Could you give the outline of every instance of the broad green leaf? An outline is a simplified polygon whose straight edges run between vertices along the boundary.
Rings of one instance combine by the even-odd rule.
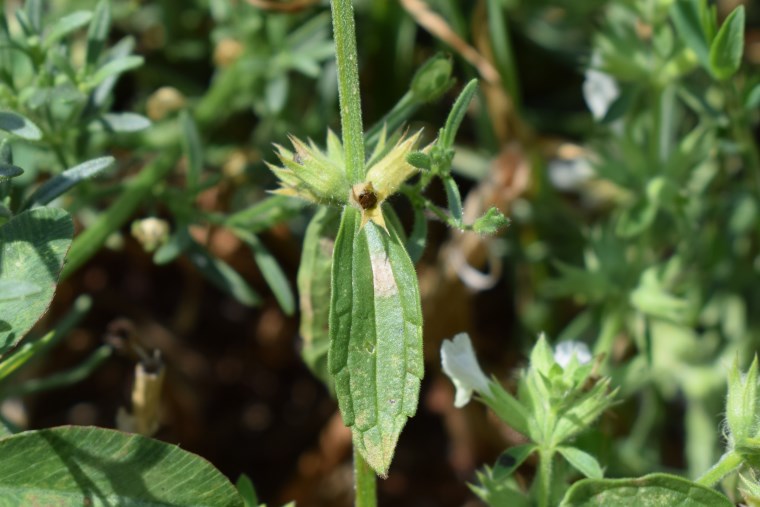
[[[593,479],[601,479],[603,476],[603,472],[597,460],[591,455],[579,449],[572,447],[559,447],[557,450],[573,467],[586,477]]]
[[[4,279],[0,279],[0,302],[27,297],[41,292],[41,288],[33,283],[24,280]]]
[[[209,507],[243,507],[243,500],[226,477],[205,460],[176,446],[144,437],[101,428],[72,426],[25,432],[0,440],[0,505],[54,505],[63,507],[89,505],[123,505]]]
[[[151,126],[151,121],[146,117],[142,115],[130,112],[123,112],[121,113],[107,113],[100,117],[99,120],[105,130],[112,132],[135,132],[143,130]]]
[[[187,172],[188,188],[192,190],[196,189],[200,180],[200,175],[203,168],[203,147],[201,141],[200,134],[194,119],[187,110],[183,110],[180,115],[180,122],[182,129],[182,141],[183,151],[187,159],[187,164],[188,168]]]
[[[126,56],[110,61],[97,70],[87,83],[88,88],[94,88],[107,79],[107,78],[115,76],[136,68],[142,65],[145,60],[140,56],[130,55],[132,56]]]
[[[744,33],[745,17],[744,6],[740,5],[727,17],[711,44],[709,53],[710,71],[717,79],[724,80],[733,76],[740,67],[744,48]]]
[[[92,13],[88,11],[77,11],[61,18],[56,21],[45,38],[45,47],[50,48],[54,43],[88,23],[92,18]]]
[[[690,507],[730,507],[734,505],[725,496],[712,489],[700,485],[683,478],[667,474],[652,474],[640,478],[626,479],[586,479],[576,482],[567,492],[559,507],[593,507],[604,506],[627,507],[656,507],[669,506]]]
[[[93,177],[101,173],[113,165],[115,158],[108,156],[87,161],[69,169],[47,181],[36,190],[27,200],[24,206],[26,208],[34,206],[44,206],[69,190],[76,185],[85,180]]]
[[[297,280],[300,305],[300,334],[303,340],[302,357],[308,367],[330,390],[334,391],[333,382],[328,367],[329,331],[328,333],[330,290],[332,259],[334,246],[340,220],[340,215],[336,209],[328,207],[321,207],[314,216],[306,230]]]
[[[23,280],[38,286],[41,291],[23,298],[4,301],[0,301],[0,354],[4,354],[19,342],[47,309],[52,299],[65,256],[73,237],[73,223],[68,213],[61,209],[41,208],[24,212],[14,217],[0,228],[0,280]]]
[[[360,212],[348,206],[344,210],[333,254],[332,289],[329,321],[331,345],[329,355],[329,367],[335,381],[335,388],[344,423],[352,428],[354,445],[373,469],[382,476],[386,475],[401,431],[407,419],[416,412],[423,369],[422,346],[422,319],[418,283],[414,267],[391,221],[388,233],[371,222],[360,228]]]
[[[295,298],[286,275],[275,258],[256,235],[243,231],[235,230],[237,236],[250,247],[255,261],[264,278],[272,291],[278,303],[283,311],[286,315],[292,315],[295,311]]]
[[[224,291],[235,297],[237,301],[244,305],[253,307],[260,304],[261,298],[235,270],[223,261],[213,256],[201,246],[196,243],[192,243],[188,250],[188,257],[192,262],[206,278],[219,288]]]
[[[88,66],[90,67],[97,63],[103,47],[107,39],[110,27],[111,19],[111,11],[110,0],[100,0],[95,9],[92,22],[89,27],[87,37],[87,50],[86,61]]]
[[[0,130],[6,131],[24,139],[35,141],[42,139],[42,132],[32,121],[17,113],[8,111],[2,111],[0,114]]]

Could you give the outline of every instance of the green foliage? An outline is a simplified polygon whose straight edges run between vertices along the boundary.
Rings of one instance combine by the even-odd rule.
[[[147,504],[181,506],[228,507],[243,506],[243,502],[232,484],[206,461],[174,446],[143,437],[100,428],[72,427],[62,427],[26,432],[0,440],[3,458],[0,464],[0,489],[3,493],[0,505],[52,504],[70,506],[88,504]],[[27,466],[30,462],[37,463],[34,467]]]
[[[680,505],[698,507],[727,507],[734,505],[727,498],[711,489],[700,486],[692,482],[674,475],[664,474],[652,474],[636,479],[588,479],[577,482],[567,493],[560,505],[564,507],[575,507],[603,505],[651,507],[665,505]]]
[[[73,235],[73,226],[70,216],[63,210],[51,208],[40,208],[24,212],[14,217],[0,227],[0,280],[5,288],[0,305],[0,354],[5,354],[19,342],[47,309],[53,297],[60,272]]]

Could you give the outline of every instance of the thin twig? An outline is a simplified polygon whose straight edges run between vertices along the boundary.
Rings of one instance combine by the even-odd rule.
[[[500,83],[500,77],[498,72],[491,63],[474,48],[462,39],[449,25],[444,18],[432,11],[423,0],[400,0],[402,5],[418,24],[447,44],[477,69],[482,78],[489,83],[496,84]]]

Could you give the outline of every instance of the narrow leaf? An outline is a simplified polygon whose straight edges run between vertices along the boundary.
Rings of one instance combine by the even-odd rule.
[[[700,3],[704,4],[704,0],[680,0],[673,3],[670,12],[671,18],[681,39],[696,55],[699,61],[705,69],[709,69],[709,42],[702,25],[700,13]]]
[[[603,476],[603,472],[597,460],[591,455],[579,449],[572,447],[559,447],[557,450],[573,467],[586,477],[593,479],[601,479]]]
[[[107,78],[115,76],[136,68],[142,65],[145,60],[140,56],[130,55],[110,61],[96,71],[94,75],[90,79],[87,84],[90,88],[94,88],[107,79]]]
[[[88,23],[92,18],[92,13],[88,11],[77,11],[61,18],[55,22],[45,39],[45,47],[49,48],[56,42]]]
[[[196,189],[199,182],[203,164],[203,148],[197,126],[193,118],[187,110],[183,110],[180,115],[180,122],[182,130],[182,144],[184,153],[187,158],[188,174],[188,188],[192,190]]]
[[[19,214],[0,227],[0,281],[15,280],[22,280],[39,287],[40,291],[22,298],[0,301],[0,354],[4,354],[19,342],[28,331],[46,311],[54,294],[56,285],[63,263],[64,257],[70,245],[73,234],[73,224],[69,214],[62,210],[51,208],[40,208]]]
[[[179,507],[243,507],[243,500],[226,477],[205,460],[176,446],[144,437],[101,428],[68,426],[22,433],[0,440],[0,452],[3,457],[0,467],[0,494],[5,505],[56,505],[68,507],[87,505],[169,505]]]
[[[237,490],[243,500],[245,507],[258,507],[259,503],[254,486],[250,478],[247,475],[243,474],[237,479],[236,486]]]
[[[426,246],[428,229],[427,218],[425,215],[423,208],[414,207],[414,220],[411,233],[410,234],[406,244],[406,248],[411,260],[415,264],[420,260],[424,252]]]
[[[19,176],[24,173],[23,169],[13,165],[0,163],[0,182]]]
[[[111,22],[111,11],[110,0],[100,0],[95,9],[92,22],[89,27],[87,38],[87,47],[86,64],[90,67],[96,64],[107,39]]]
[[[151,126],[151,121],[143,115],[129,112],[124,112],[120,113],[107,113],[99,118],[100,122],[107,131],[114,132],[135,132],[143,130]]]
[[[465,86],[453,105],[441,134],[439,144],[442,148],[447,149],[452,147],[458,130],[465,116],[468,106],[477,90],[477,80],[473,79]]]
[[[340,219],[339,212],[335,208],[321,207],[314,216],[306,230],[297,278],[297,282],[300,305],[300,334],[303,340],[301,354],[304,361],[309,368],[330,390],[334,391],[333,381],[328,368],[328,352],[330,339],[328,329],[330,305],[325,303],[330,301],[332,257]]]
[[[206,278],[219,288],[233,296],[239,302],[244,305],[253,307],[260,304],[261,298],[235,270],[222,260],[214,257],[202,247],[194,242],[189,249],[188,257],[192,262]]]
[[[733,503],[723,495],[714,490],[677,476],[659,473],[631,479],[586,479],[576,482],[567,492],[559,507],[593,507],[604,506],[627,507],[655,507],[673,505],[696,507],[732,507]]]
[[[0,130],[6,131],[24,139],[35,141],[42,139],[42,132],[32,121],[17,113],[6,111],[2,111],[0,114]]]
[[[275,258],[256,235],[250,234],[245,231],[235,230],[236,235],[250,247],[255,261],[258,267],[284,313],[287,315],[293,315],[295,311],[295,298],[286,275]]]
[[[462,228],[462,220],[463,214],[461,196],[457,185],[455,181],[451,176],[441,178],[446,192],[448,207],[452,218],[459,227]]]
[[[717,79],[724,80],[733,76],[740,67],[744,48],[744,33],[745,17],[744,6],[740,5],[727,17],[717,34],[710,47],[709,59],[711,72]]]
[[[115,161],[114,157],[107,156],[88,161],[71,168],[52,178],[39,187],[27,200],[24,206],[26,208],[37,206],[44,206],[76,185],[101,173],[113,165]]]
[[[538,447],[531,443],[509,448],[501,454],[497,460],[492,472],[492,478],[496,480],[503,480],[512,475]]]
[[[344,211],[334,249],[330,319],[331,346],[329,356],[329,366],[334,378],[337,396],[344,423],[352,428],[354,444],[370,466],[381,476],[386,476],[401,431],[407,419],[416,412],[423,369],[422,350],[422,319],[418,283],[413,265],[390,220],[388,233],[371,222],[360,228],[360,212],[348,206]]]
[[[230,215],[225,222],[228,226],[243,228],[252,233],[257,233],[267,229],[276,224],[300,214],[303,210],[304,206],[304,201],[284,196],[272,196],[250,207]]]

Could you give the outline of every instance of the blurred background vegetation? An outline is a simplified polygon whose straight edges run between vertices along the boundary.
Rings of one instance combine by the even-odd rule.
[[[512,226],[497,238],[464,235],[431,221],[428,245],[418,266],[425,318],[426,374],[419,411],[403,432],[389,479],[379,482],[381,505],[453,506],[475,501],[465,482],[521,437],[476,406],[454,410],[452,385],[440,374],[439,342],[461,331],[470,332],[485,370],[496,372],[507,385],[539,333],[585,341],[600,355],[626,400],[581,442],[599,457],[609,476],[629,476],[656,470],[685,470],[694,477],[712,463],[718,451],[725,373],[736,353],[746,360],[757,345],[760,320],[758,199],[760,166],[756,142],[760,48],[757,7],[749,1],[743,70],[726,80],[709,73],[689,52],[673,1],[583,0],[359,0],[355,1],[365,127],[374,125],[400,101],[416,110],[410,122],[432,140],[464,82],[480,78],[480,91],[459,134],[454,170],[463,191],[466,217],[477,217],[494,204],[512,219]],[[166,369],[160,438],[204,456],[234,480],[241,472],[250,475],[262,500],[274,506],[295,498],[300,506],[351,504],[350,437],[328,392],[303,364],[295,282],[304,230],[313,209],[267,193],[277,186],[264,161],[276,162],[272,143],[286,144],[288,134],[324,142],[327,127],[339,132],[336,80],[327,0],[113,0],[109,48],[128,48],[145,61],[115,81],[105,111],[143,114],[152,126],[112,122],[104,133],[87,125],[49,124],[57,135],[40,142],[13,141],[15,160],[27,173],[12,182],[18,194],[75,163],[109,153],[116,158],[116,170],[81,186],[61,201],[84,231],[113,209],[137,174],[162,164],[167,167],[126,210],[123,222],[103,236],[103,247],[68,269],[44,325],[57,321],[82,293],[91,296],[90,309],[65,338],[17,382],[78,365],[111,336],[128,334],[146,350],[160,349]],[[114,425],[117,408],[128,404],[135,358],[125,353],[106,360],[83,383],[21,397],[12,385],[3,393],[2,415],[19,426],[33,428],[64,424]],[[430,103],[408,95],[415,70],[440,51],[452,60],[455,84],[443,97]],[[55,0],[44,4],[45,21],[96,5],[92,0]],[[5,78],[0,101],[5,108],[36,113],[22,89],[10,92]],[[44,88],[33,67],[5,54],[21,86]],[[168,242],[150,245],[139,232],[148,217],[168,226]],[[85,58],[86,34],[75,31],[64,55],[77,65]],[[409,203],[398,197],[397,210],[408,230],[413,220]],[[732,0],[714,3],[721,21],[738,3]],[[62,70],[53,61],[48,78],[55,85]],[[432,198],[445,204],[445,189],[432,186]],[[7,13],[21,4],[5,0]]]

